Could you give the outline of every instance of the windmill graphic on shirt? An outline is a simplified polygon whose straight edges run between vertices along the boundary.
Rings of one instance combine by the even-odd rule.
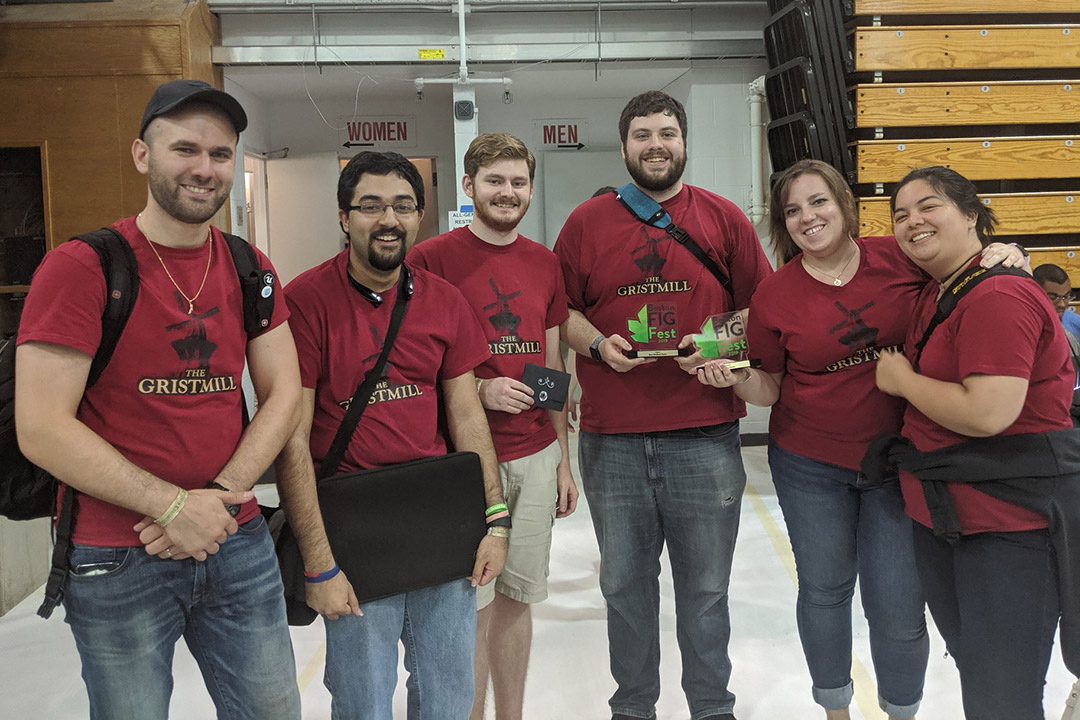
[[[369,364],[373,366],[375,361],[381,353],[384,342],[384,340],[379,331],[375,326],[369,326],[376,348],[375,352],[364,358],[361,361],[362,366],[367,367]],[[390,365],[389,357],[384,368],[384,373],[381,379],[388,378],[388,369]]]
[[[645,244],[634,249],[631,253],[634,263],[642,272],[644,277],[660,279],[662,269],[666,262],[665,258],[659,254],[658,244],[668,238],[664,237],[652,237],[645,228],[640,228],[645,237]]]
[[[172,341],[171,345],[184,366],[178,376],[184,375],[192,370],[209,371],[211,358],[218,346],[208,339],[205,320],[219,313],[219,307],[213,307],[202,313],[193,313],[180,322],[167,325],[165,329],[169,332],[181,331],[185,333],[182,338]],[[176,292],[175,298],[179,307],[186,312],[188,303]]]
[[[163,376],[149,375],[138,378],[137,385],[139,393],[145,395],[197,395],[239,392],[240,366],[230,372],[228,366],[223,374],[215,375],[211,373],[211,360],[219,346],[208,338],[207,320],[219,314],[219,307],[213,307],[203,312],[192,312],[188,314],[190,304],[177,293],[175,298],[183,317],[181,321],[165,325],[165,333],[181,336],[169,342],[179,361],[179,365],[176,370],[165,370],[168,374]],[[154,361],[153,352],[145,359],[149,368],[164,368]],[[212,331],[220,331],[221,320],[210,324]]]
[[[388,356],[382,375],[375,384],[368,402],[369,405],[378,403],[418,396],[424,394],[415,383],[398,384],[391,381],[388,374],[392,363]],[[384,338],[378,328],[374,326],[369,326],[376,350],[361,360],[361,366],[366,368],[373,367],[376,360],[381,354],[384,342]],[[337,403],[347,411],[352,400],[351,396]]]
[[[501,291],[493,278],[489,278],[489,282],[496,297],[495,301],[482,307],[485,312],[498,308],[496,313],[487,317],[494,329],[504,338],[517,338],[516,332],[522,318],[511,311],[509,300],[519,297],[523,293],[519,290],[508,294]]]
[[[863,320],[861,314],[865,311],[874,306],[874,302],[870,301],[861,307],[849,310],[840,301],[834,301],[834,306],[845,316],[841,322],[829,329],[829,334],[833,335],[841,331],[845,331],[838,340],[850,350],[855,351],[876,346],[879,329],[868,326]]]

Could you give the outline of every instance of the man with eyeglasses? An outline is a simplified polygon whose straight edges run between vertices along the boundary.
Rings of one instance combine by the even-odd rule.
[[[416,245],[407,257],[412,264],[433,271],[462,290],[484,329],[493,356],[477,369],[477,390],[488,417],[499,462],[499,471],[512,525],[506,566],[496,583],[477,590],[476,693],[471,720],[483,720],[489,676],[492,685],[496,715],[501,720],[521,720],[525,682],[532,635],[531,604],[545,600],[554,519],[569,516],[576,508],[578,492],[570,471],[566,413],[534,406],[534,391],[522,381],[527,363],[564,371],[558,328],[569,315],[561,268],[553,252],[518,233],[518,225],[531,204],[536,159],[520,139],[505,133],[484,133],[475,138],[464,155],[463,190],[475,203],[472,223]]]
[[[1036,267],[1033,272],[1033,276],[1047,294],[1063,324],[1072,354],[1075,381],[1071,411],[1074,426],[1080,427],[1080,316],[1070,310],[1069,305],[1075,298],[1069,275],[1059,266],[1047,263]]]
[[[338,186],[339,219],[349,247],[293,280],[285,290],[300,363],[302,394],[300,422],[277,463],[278,487],[305,564],[307,604],[326,617],[327,651],[324,681],[332,695],[332,717],[391,720],[400,642],[404,642],[410,718],[423,706],[425,717],[466,718],[473,703],[473,666],[476,625],[475,586],[489,584],[502,569],[506,554],[507,537],[489,533],[479,544],[473,576],[360,604],[349,581],[339,570],[326,538],[316,492],[314,466],[324,459],[355,391],[380,354],[395,303],[409,302],[382,377],[346,450],[339,472],[384,466],[446,453],[446,444],[438,428],[439,390],[451,438],[457,449],[480,455],[488,506],[503,503],[495,455],[485,415],[476,392],[473,370],[490,356],[481,328],[461,292],[437,275],[404,264],[405,255],[416,239],[424,207],[424,185],[415,167],[398,153],[362,152],[341,171]],[[403,505],[418,499],[402,497]]]

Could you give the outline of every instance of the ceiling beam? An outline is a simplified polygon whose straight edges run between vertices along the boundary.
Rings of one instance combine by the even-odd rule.
[[[559,62],[710,59],[725,57],[763,57],[764,45],[761,39],[723,39],[725,40],[647,41],[604,43],[547,43],[531,45],[515,44],[469,45],[468,59],[469,64]],[[221,65],[266,65],[422,64],[429,65],[458,64],[458,46],[430,45],[389,45],[377,46],[366,45],[216,46],[212,47],[212,62]]]
[[[307,13],[323,11],[349,11],[360,12],[411,11],[452,12],[456,10],[457,0],[368,0],[364,3],[353,0],[319,0],[315,2],[302,2],[298,0],[209,0],[208,6],[212,12],[220,14],[243,13]],[[766,7],[766,0],[467,0],[468,12],[539,10],[555,11],[567,9],[637,10],[709,7],[729,7],[737,6]]]

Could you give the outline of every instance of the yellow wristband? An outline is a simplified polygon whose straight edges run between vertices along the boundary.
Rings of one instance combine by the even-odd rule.
[[[509,538],[510,536],[510,528],[501,526],[495,526],[493,527],[488,527],[487,531],[487,535],[496,537]]]
[[[181,487],[175,499],[162,515],[153,522],[161,527],[165,527],[175,519],[182,510],[186,502],[189,493]]]

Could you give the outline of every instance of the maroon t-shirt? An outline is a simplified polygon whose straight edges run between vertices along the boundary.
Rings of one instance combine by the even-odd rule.
[[[201,488],[214,479],[233,454],[242,433],[241,382],[248,338],[243,325],[241,290],[228,246],[217,229],[212,229],[213,260],[192,316],[131,216],[113,225],[131,244],[138,264],[140,285],[135,306],[109,364],[93,387],[86,391],[76,417],[115,448],[132,464],[188,490]],[[106,284],[97,254],[87,244],[67,241],[47,254],[34,276],[21,319],[17,343],[36,341],[63,345],[93,356],[100,343]],[[133,528],[142,515],[80,493],[74,542],[98,546],[137,546],[141,544]],[[198,289],[207,266],[208,250],[206,245],[188,250],[156,246],[173,277],[190,297]],[[288,309],[279,296],[269,329],[288,319]],[[254,499],[243,507],[236,520],[246,522],[259,512]],[[256,250],[262,268],[271,269],[268,259]]]
[[[570,307],[579,311],[605,335],[618,334],[637,346],[631,338],[630,321],[637,322],[643,311],[650,331],[674,333],[673,348],[684,335],[698,333],[708,316],[747,307],[757,284],[772,272],[752,225],[736,204],[701,188],[685,185],[677,195],[661,204],[679,224],[729,277],[734,296],[733,300],[706,267],[664,231],[641,222],[610,193],[588,200],[572,212],[561,231],[554,251],[561,262]],[[732,421],[745,415],[745,404],[730,390],[705,387],[693,376],[680,369],[673,358],[663,358],[621,374],[585,355],[577,359],[578,376],[582,387],[581,428],[596,433],[646,432],[703,426]]]
[[[974,374],[1028,378],[1028,391],[1019,418],[1000,435],[1048,432],[1072,427],[1069,411],[1074,385],[1070,349],[1059,320],[1046,295],[1033,280],[1005,276],[986,279],[963,297],[951,315],[934,332],[921,355],[920,370],[923,375],[955,384]],[[1047,520],[1037,513],[993,498],[977,489],[977,485],[951,483],[946,486],[954,501],[963,533],[1020,531],[1047,527]],[[904,418],[903,434],[920,450],[927,451],[958,444],[969,438],[945,429],[909,405]],[[914,360],[914,350],[936,308],[937,283],[930,283],[919,299],[906,346],[908,359]],[[927,527],[932,526],[920,482],[912,475],[901,473],[901,484],[909,516]]]
[[[474,370],[479,378],[508,377],[521,380],[526,363],[546,366],[546,330],[557,326],[567,318],[568,312],[562,274],[556,256],[545,247],[523,236],[504,246],[493,245],[480,239],[466,226],[422,242],[413,247],[408,256],[409,266],[427,269],[450,282],[464,294],[485,333],[491,358]],[[530,455],[555,442],[556,434],[547,409],[534,407],[519,414],[488,410],[487,417],[499,462],[505,462]]]
[[[904,256],[893,237],[857,238],[861,254],[856,274],[845,286],[837,287],[814,280],[797,257],[761,283],[752,300],[747,332],[751,357],[761,359],[763,372],[784,372],[779,400],[771,409],[769,437],[786,451],[847,468],[858,469],[868,443],[882,433],[900,431],[905,402],[878,390],[875,383],[876,361],[881,348],[898,348],[905,340],[915,302],[928,277]]]
[[[436,393],[438,381],[461,376],[486,360],[489,354],[480,326],[461,293],[448,282],[420,268],[413,272],[414,291],[387,362],[383,379],[378,382],[337,472],[383,466],[446,453],[446,445],[438,430],[438,401]],[[316,390],[310,447],[316,470],[327,453],[354,392],[380,354],[397,296],[397,287],[381,293],[384,300],[377,308],[350,284],[347,274],[349,249],[296,277],[285,290],[291,314],[290,324],[298,352],[302,386]]]

